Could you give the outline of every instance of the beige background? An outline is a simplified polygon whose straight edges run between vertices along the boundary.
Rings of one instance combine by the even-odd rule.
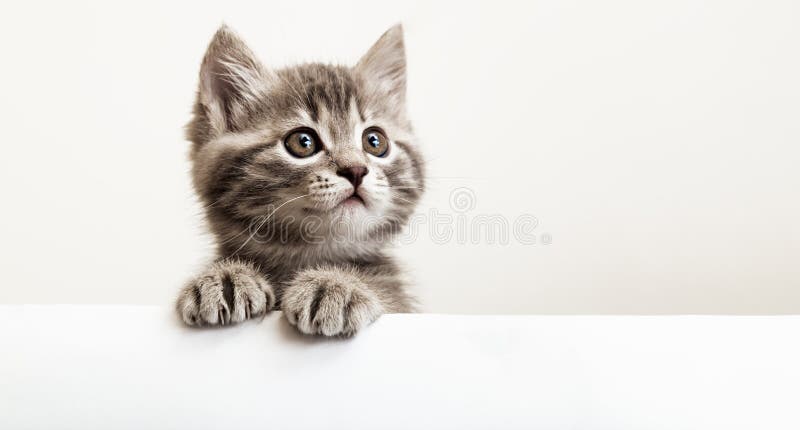
[[[0,7],[1,96],[0,221],[1,303],[169,303],[179,285],[210,257],[212,248],[198,221],[200,211],[190,191],[182,128],[188,119],[200,58],[211,35],[223,20],[238,30],[267,64],[278,65],[308,60],[354,61],[388,27],[399,20],[405,24],[409,65],[410,109],[430,162],[430,191],[419,213],[461,214],[471,223],[480,215],[497,215],[511,223],[525,215],[536,216],[535,244],[523,244],[512,236],[505,245],[478,235],[438,243],[424,225],[415,240],[399,246],[426,310],[436,312],[492,313],[800,313],[800,120],[800,8],[795,1],[584,1],[448,3],[411,2],[295,2],[136,2],[113,6],[100,1],[71,4],[29,2]],[[451,198],[454,190],[467,200],[466,212],[455,212]]]

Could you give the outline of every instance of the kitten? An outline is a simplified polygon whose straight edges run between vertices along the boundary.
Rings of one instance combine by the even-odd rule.
[[[424,190],[423,163],[405,108],[405,58],[402,30],[399,24],[386,32],[353,67],[311,64],[275,70],[263,66],[235,33],[224,25],[217,31],[203,59],[193,117],[187,128],[194,186],[204,206],[206,219],[218,243],[218,259],[184,287],[177,302],[177,312],[188,325],[221,325],[235,323],[278,309],[303,333],[329,336],[352,335],[384,313],[413,311],[413,299],[404,288],[397,265],[384,253],[388,240],[406,224]]]

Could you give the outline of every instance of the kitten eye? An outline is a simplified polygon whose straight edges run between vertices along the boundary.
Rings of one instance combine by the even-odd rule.
[[[309,129],[300,129],[289,134],[284,140],[284,144],[287,150],[294,156],[300,158],[304,158],[312,155],[320,150],[321,146],[315,133]]]
[[[365,130],[362,136],[362,141],[364,150],[374,156],[379,157],[384,157],[388,154],[389,144],[389,140],[382,131],[376,128],[370,128]]]

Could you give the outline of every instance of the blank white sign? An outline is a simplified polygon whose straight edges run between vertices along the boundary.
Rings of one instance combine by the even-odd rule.
[[[324,429],[586,429],[642,430],[653,429],[800,429],[800,411],[797,407],[800,364],[800,317],[488,316],[388,315],[352,339],[324,339],[301,336],[277,313],[255,322],[220,329],[192,330],[179,325],[168,308],[111,306],[0,306],[0,429],[245,429],[249,428]]]

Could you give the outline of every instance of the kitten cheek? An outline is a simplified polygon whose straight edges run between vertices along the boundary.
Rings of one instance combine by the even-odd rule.
[[[365,203],[367,208],[372,212],[378,214],[383,213],[389,204],[389,198],[388,189],[383,189],[376,186],[365,186],[360,190],[360,194]]]

